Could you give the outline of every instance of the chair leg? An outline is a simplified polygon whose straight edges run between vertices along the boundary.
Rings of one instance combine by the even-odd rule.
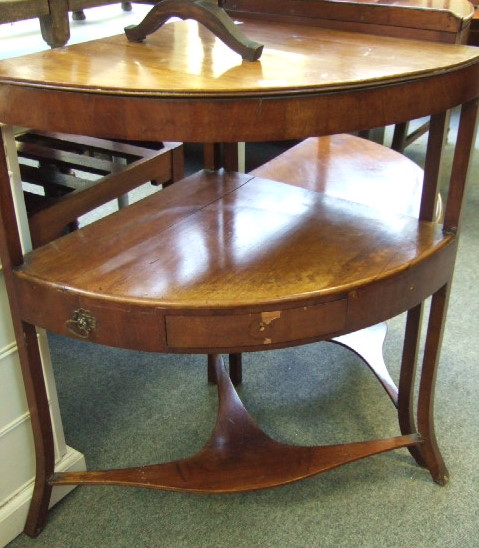
[[[72,20],[77,21],[83,21],[87,19],[83,10],[76,10],[72,12]]]
[[[41,32],[43,38],[51,48],[54,48],[64,46],[68,41],[70,37],[70,28],[67,11],[58,10],[54,10],[52,14],[39,17]]]
[[[417,418],[418,422],[418,431],[424,441],[420,446],[420,452],[434,481],[442,486],[448,482],[448,471],[440,452],[436,438],[433,418],[435,383],[448,301],[450,284],[446,284],[438,291],[432,297],[426,341],[419,389]]]

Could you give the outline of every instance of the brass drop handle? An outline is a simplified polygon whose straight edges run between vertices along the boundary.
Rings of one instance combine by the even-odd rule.
[[[81,338],[85,339],[89,338],[91,332],[96,328],[97,324],[96,318],[91,314],[91,312],[82,308],[79,308],[74,311],[71,318],[67,320],[65,324],[69,331],[73,334]]]

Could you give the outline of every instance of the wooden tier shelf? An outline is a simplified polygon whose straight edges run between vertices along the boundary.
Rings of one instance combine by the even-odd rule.
[[[88,334],[79,333],[92,342],[135,349],[166,352],[234,352],[272,348],[329,338],[369,326],[411,308],[447,282],[455,251],[455,239],[435,223],[380,210],[270,180],[229,172],[202,171],[132,206],[30,253],[15,274],[22,315],[28,322],[65,335],[75,334],[74,317],[79,308],[91,317],[95,325]],[[34,304],[39,302],[49,303],[46,308]],[[402,300],[393,298],[400,291]]]
[[[215,359],[215,371],[218,383],[219,404],[217,421],[211,437],[203,449],[191,457],[172,462],[131,468],[100,471],[57,473],[50,480],[50,485],[89,484],[110,484],[178,491],[215,493],[242,492],[273,487],[290,483],[375,454],[403,447],[418,445],[423,441],[417,434],[405,435],[382,440],[375,440],[327,446],[309,447],[293,446],[277,442],[264,433],[255,423],[242,404],[224,368],[222,359]]]

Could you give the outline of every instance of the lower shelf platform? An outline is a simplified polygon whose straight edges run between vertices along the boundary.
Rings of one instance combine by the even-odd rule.
[[[246,410],[238,396],[225,370],[222,358],[217,355],[215,363],[219,400],[217,421],[210,439],[201,451],[190,457],[172,462],[131,468],[100,471],[61,473],[55,474],[50,480],[50,485],[87,484],[111,484],[179,491],[214,493],[241,492],[272,487],[290,483],[372,455],[403,447],[420,444],[422,440],[416,433],[385,439],[326,446],[310,447],[293,446],[277,442],[264,433],[256,424]]]

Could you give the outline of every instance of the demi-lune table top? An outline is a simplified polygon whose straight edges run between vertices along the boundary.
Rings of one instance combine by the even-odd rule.
[[[376,83],[386,84],[423,77],[466,65],[476,57],[476,50],[466,46],[459,47],[435,43],[428,43],[309,27],[250,21],[241,23],[241,28],[248,37],[266,45],[259,62],[245,62],[210,32],[194,21],[180,21],[167,24],[141,43],[129,43],[123,34],[49,51],[44,51],[22,58],[22,64],[11,58],[0,63],[0,81],[19,85],[47,87],[58,90],[75,90],[98,94],[144,95],[166,97],[236,96],[325,92],[332,90],[363,87]]]
[[[54,129],[71,132],[100,134],[107,127],[112,136],[128,136],[132,124],[146,138],[183,141],[237,141],[294,138],[382,125],[429,114],[431,102],[436,104],[438,110],[457,104],[457,81],[473,90],[479,78],[476,48],[335,31],[305,26],[246,20],[240,23],[242,31],[251,39],[264,44],[264,51],[258,62],[244,61],[205,28],[193,21],[174,21],[165,25],[141,43],[131,43],[122,35],[24,56],[20,64],[16,58],[0,62],[0,121],[39,129]],[[41,101],[43,106],[33,112],[19,107],[30,101]],[[325,123],[324,111],[334,112],[334,126]],[[458,80],[443,80],[453,72]],[[410,83],[407,98],[402,87]],[[412,102],[410,94],[418,95]]]

